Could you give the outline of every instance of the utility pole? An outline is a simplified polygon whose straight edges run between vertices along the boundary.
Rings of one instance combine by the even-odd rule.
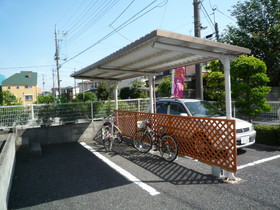
[[[212,8],[213,12],[214,21],[214,25],[215,31],[216,41],[219,42],[219,36],[218,23],[216,21],[215,15],[215,11],[218,9],[215,7],[216,8]]]
[[[53,83],[53,87],[52,94],[55,95],[55,69],[52,69],[52,73]]]
[[[60,68],[59,63],[59,43],[58,43],[59,41],[57,37],[56,24],[55,26],[55,47],[56,49],[55,54],[56,68],[57,72],[58,92],[58,97],[59,99],[61,94],[60,91],[61,93],[60,88],[60,83],[59,68]]]
[[[193,0],[194,10],[194,23],[195,37],[201,37],[201,31],[200,14],[200,0]],[[203,84],[202,75],[201,64],[197,64],[195,65],[196,79],[196,98],[203,99]]]

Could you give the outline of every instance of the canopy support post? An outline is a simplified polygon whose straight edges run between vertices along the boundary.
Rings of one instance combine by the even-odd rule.
[[[118,82],[115,82],[114,94],[115,106],[115,110],[118,110]]]
[[[225,86],[225,90],[226,108],[226,117],[227,119],[231,119],[232,117],[232,105],[231,92],[231,88],[230,71],[230,62],[232,59],[230,57],[226,56],[225,57],[220,59],[224,67]]]
[[[153,82],[154,75],[150,74],[149,77],[149,85],[150,101],[150,112],[153,113],[154,113],[154,83],[153,85],[154,81]]]
[[[230,61],[236,59],[236,57],[229,56],[225,56],[225,57],[220,58],[220,60],[222,63],[224,67],[225,84],[226,106],[226,119],[232,119],[232,106],[231,91],[231,87],[230,70]],[[227,171],[227,179],[231,180],[235,180],[235,177],[233,172]],[[222,173],[224,173],[223,171]]]

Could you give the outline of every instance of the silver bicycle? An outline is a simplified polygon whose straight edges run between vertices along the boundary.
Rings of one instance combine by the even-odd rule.
[[[101,135],[105,149],[108,152],[112,151],[113,142],[116,140],[116,142],[121,143],[123,140],[122,132],[121,131],[115,124],[114,120],[113,115],[111,115],[105,119],[108,119],[108,121],[103,124],[101,130]]]

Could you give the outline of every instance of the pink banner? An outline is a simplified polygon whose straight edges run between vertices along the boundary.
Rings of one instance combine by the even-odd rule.
[[[175,69],[173,81],[172,80],[173,84],[173,91],[174,89],[172,96],[176,98],[182,98],[183,96],[184,84],[185,68],[186,67],[180,67],[176,69]]]

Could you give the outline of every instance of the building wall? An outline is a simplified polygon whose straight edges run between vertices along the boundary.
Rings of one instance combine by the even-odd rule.
[[[2,87],[3,91],[9,90],[7,91],[9,91],[16,96],[16,98],[21,100],[23,104],[31,104],[38,100],[37,99],[38,95],[42,93],[42,92],[41,88],[37,87],[36,85],[32,85],[31,88],[26,88],[25,85],[14,85],[6,86],[8,85],[3,85]],[[28,95],[32,96],[32,100],[29,99],[25,100],[25,96],[26,96]],[[8,88],[9,86],[10,88],[10,89]]]

